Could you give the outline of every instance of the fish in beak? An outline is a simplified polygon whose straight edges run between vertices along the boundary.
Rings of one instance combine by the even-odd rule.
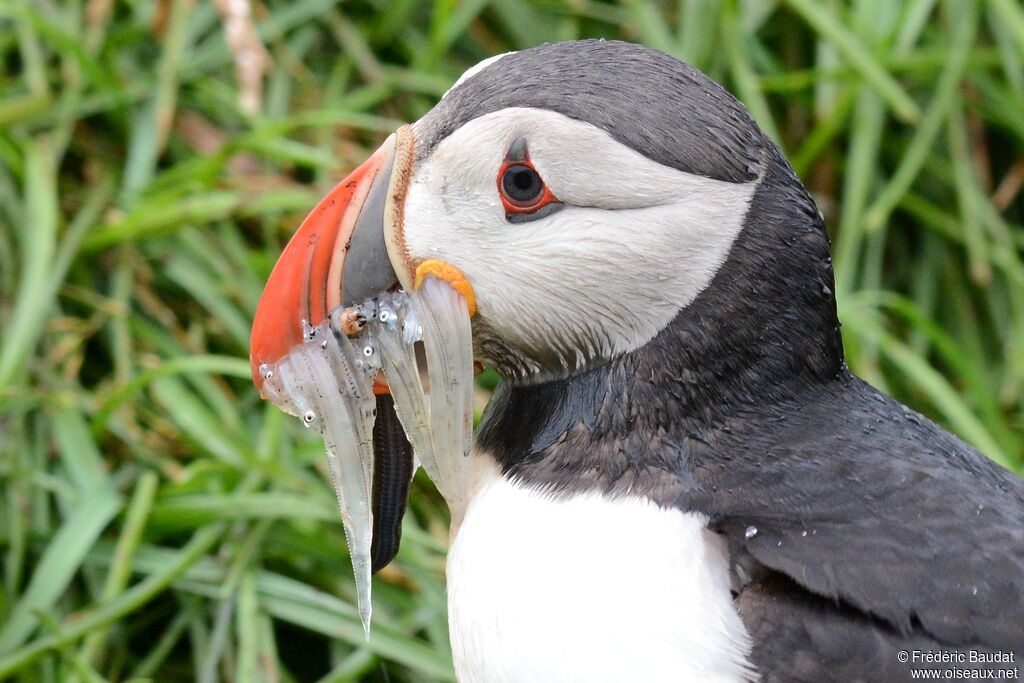
[[[300,226],[273,269],[258,306],[252,330],[250,356],[253,379],[262,395],[322,435],[328,454],[329,470],[338,498],[357,585],[360,615],[369,635],[371,575],[390,562],[398,550],[409,487],[417,465],[421,463],[450,505],[463,500],[472,429],[473,357],[470,318],[475,302],[471,287],[456,269],[440,261],[413,262],[403,253],[402,234],[403,205],[413,162],[414,141],[411,127],[403,126],[317,205]]]

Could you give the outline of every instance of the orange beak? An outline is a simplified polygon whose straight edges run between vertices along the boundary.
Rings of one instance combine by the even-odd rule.
[[[307,344],[307,334],[340,307],[361,303],[401,284],[411,288],[414,270],[404,264],[404,248],[400,247],[402,214],[414,150],[411,126],[403,126],[323,199],[306,218],[283,251],[268,280],[257,309],[251,335],[250,360],[253,379],[263,398],[275,393],[263,380],[272,375],[272,367],[299,345]],[[370,562],[373,573],[390,562],[398,551],[403,515],[414,468],[413,450],[398,417],[388,386],[380,372],[374,384],[376,410],[372,433],[373,463],[365,462],[357,447],[346,443],[346,458],[357,457],[360,465],[346,476],[364,476],[357,489],[372,489],[371,513],[367,521],[372,520]],[[337,488],[344,516],[347,510],[341,488]],[[341,391],[324,385],[309,390]],[[372,481],[366,481],[367,467],[372,473]],[[401,262],[402,277],[395,272]]]
[[[374,154],[342,181],[310,212],[284,250],[270,275],[258,305],[251,334],[250,361],[253,381],[263,394],[261,365],[276,363],[294,346],[303,342],[306,329],[317,325],[339,306],[358,303],[396,285],[399,281],[391,257],[395,238],[394,217],[401,214],[392,205],[402,202],[412,154],[411,129],[404,127],[386,141]],[[374,391],[387,391],[382,379]]]

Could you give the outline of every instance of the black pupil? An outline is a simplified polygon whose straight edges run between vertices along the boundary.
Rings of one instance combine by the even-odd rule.
[[[541,194],[543,187],[542,180],[535,170],[529,167],[521,165],[508,167],[503,175],[502,186],[507,196],[513,200],[520,202],[529,202],[537,199]]]

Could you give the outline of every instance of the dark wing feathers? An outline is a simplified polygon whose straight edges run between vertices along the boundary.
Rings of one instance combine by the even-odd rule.
[[[893,637],[920,637],[955,647],[978,646],[1024,654],[1024,482],[955,437],[850,375],[780,419],[764,421],[755,435],[746,430],[743,443],[732,444],[732,458],[701,462],[696,472],[699,490],[686,495],[686,506],[709,514],[713,527],[725,535],[737,563],[753,562],[789,578],[809,593],[871,618]]]
[[[813,595],[787,578],[777,575],[748,585],[737,599],[738,611],[753,641],[750,657],[760,676],[760,683],[893,683],[914,680],[912,670],[937,669],[941,673],[949,664],[900,660],[900,652],[940,652],[947,647],[919,631],[903,634],[853,608]],[[992,664],[964,662],[956,665],[960,671],[970,668],[988,669]]]

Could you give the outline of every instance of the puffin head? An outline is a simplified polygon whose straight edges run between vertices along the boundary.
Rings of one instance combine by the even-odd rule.
[[[263,385],[276,363],[310,340],[323,321],[388,290],[414,291],[430,276],[447,281],[461,294],[470,314],[473,356],[503,376],[474,439],[476,453],[489,456],[504,474],[554,490],[646,491],[650,498],[669,505],[691,478],[697,455],[746,412],[770,407],[839,376],[844,369],[829,245],[820,213],[776,145],[762,133],[739,102],[701,72],[657,50],[622,42],[590,40],[549,45],[493,57],[469,70],[423,118],[401,128],[315,207],[286,247],[267,282],[253,325],[250,357],[255,384],[273,401],[275,389]],[[414,458],[382,374],[377,380],[372,465],[365,463],[350,495],[372,498],[372,569],[386,565],[396,552]],[[465,499],[448,487],[454,522]],[[338,390],[317,386],[309,389],[325,400]],[[452,453],[452,471],[462,471],[461,454]]]
[[[513,383],[535,383],[572,375],[639,350],[672,327],[681,354],[688,344],[722,349],[744,344],[744,358],[769,344],[780,345],[792,362],[834,366],[836,329],[830,260],[820,216],[787,162],[735,98],[696,69],[653,49],[622,42],[590,40],[547,45],[491,58],[469,70],[428,114],[410,126],[404,126],[314,209],[286,249],[269,280],[255,320],[251,358],[256,384],[260,364],[274,361],[302,339],[303,324],[315,325],[338,305],[354,303],[390,287],[413,288],[427,272],[449,280],[466,295],[472,310],[475,355]],[[710,311],[693,310],[700,297],[712,299]],[[830,345],[820,362],[811,349]]]

